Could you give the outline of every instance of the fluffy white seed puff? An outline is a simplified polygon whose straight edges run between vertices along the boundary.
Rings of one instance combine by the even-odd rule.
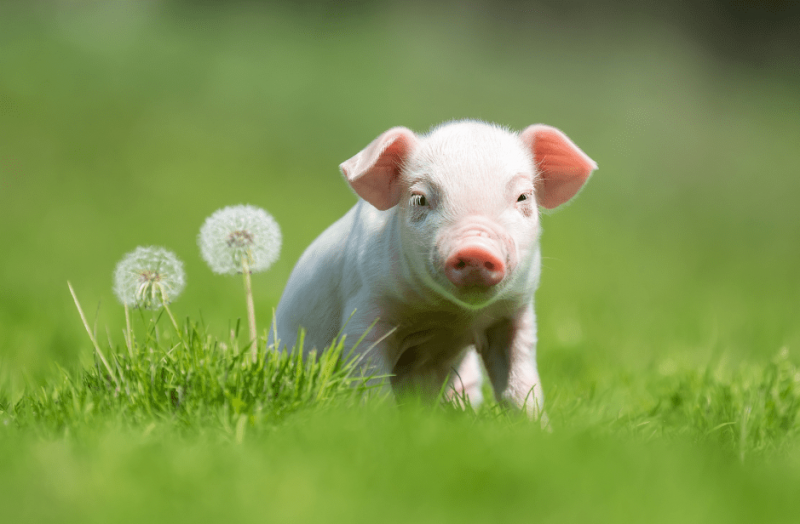
[[[213,272],[220,274],[235,274],[243,272],[243,263],[245,261],[251,273],[263,271],[269,268],[279,257],[282,239],[280,229],[273,217],[263,209],[249,205],[227,206],[217,211],[207,218],[200,230],[198,243],[202,256]]]
[[[132,252],[127,254],[117,265],[114,275],[114,291],[120,302],[130,307],[141,307],[147,309],[158,309],[164,304],[175,300],[185,287],[185,274],[182,262],[170,251],[164,248],[151,246],[152,247],[138,247]]]

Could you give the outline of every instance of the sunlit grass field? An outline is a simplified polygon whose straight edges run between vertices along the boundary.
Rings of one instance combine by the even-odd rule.
[[[362,7],[350,13],[322,7],[269,8],[240,3],[226,9],[167,3],[127,2],[63,8],[0,3],[0,505],[5,521],[112,522],[151,520],[469,522],[503,521],[794,522],[800,510],[796,489],[800,482],[800,210],[800,78],[797,67],[775,62],[756,67],[715,55],[671,26],[633,18],[571,25],[542,13],[414,5]],[[538,121],[562,128],[600,167],[574,204],[543,217],[544,274],[536,299],[539,328],[539,365],[553,431],[548,433],[490,403],[474,416],[441,406],[394,405],[341,383],[317,390],[322,369],[286,362],[242,369],[230,332],[246,316],[241,279],[213,275],[200,258],[195,238],[205,217],[227,204],[249,203],[267,209],[281,225],[284,242],[280,260],[267,272],[252,276],[260,332],[264,334],[293,264],[312,239],[356,202],[336,167],[387,128],[402,124],[418,131],[459,117],[482,119],[520,129]],[[111,291],[116,261],[140,244],[173,249],[186,265],[188,288],[171,307],[196,345],[165,356],[176,339],[166,318],[159,321],[160,339],[132,358],[124,347],[124,313]],[[142,394],[118,394],[105,383],[67,285],[70,280],[107,354],[116,356]],[[182,401],[177,389],[190,382],[180,370],[206,385]],[[264,394],[269,369],[283,369],[275,394]],[[153,324],[135,317],[139,341],[146,342]]]

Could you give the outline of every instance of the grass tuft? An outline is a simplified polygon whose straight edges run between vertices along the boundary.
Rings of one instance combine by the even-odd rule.
[[[764,366],[742,366],[732,372],[720,366],[697,370],[688,370],[670,379],[668,387],[662,389],[653,408],[641,417],[641,422],[654,422],[663,434],[674,435],[690,434],[691,438],[716,441],[726,448],[737,452],[742,460],[751,452],[768,452],[782,448],[800,435],[798,420],[800,413],[800,371],[790,358],[788,349],[784,348]]]
[[[125,426],[145,425],[154,421],[167,421],[184,428],[220,429],[240,440],[246,428],[262,426],[265,422],[278,423],[287,415],[302,409],[313,409],[334,403],[353,403],[372,395],[375,388],[367,383],[370,377],[362,377],[353,372],[355,363],[345,352],[344,337],[339,337],[323,352],[311,351],[304,360],[301,346],[294,352],[277,351],[263,343],[257,344],[254,361],[250,342],[241,348],[237,339],[237,329],[224,341],[210,334],[205,326],[187,318],[179,332],[163,331],[159,325],[160,314],[147,321],[142,314],[142,337],[126,333],[126,346],[107,347],[110,361],[105,360],[103,351],[97,349],[94,365],[75,374],[61,368],[58,379],[27,393],[11,407],[7,396],[0,396],[0,416],[6,415],[19,428],[41,430],[48,434],[60,434],[102,421],[116,421]]]

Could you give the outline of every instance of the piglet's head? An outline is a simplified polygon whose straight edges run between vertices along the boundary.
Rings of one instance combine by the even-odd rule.
[[[465,121],[441,125],[422,137],[402,126],[389,129],[340,167],[348,182],[358,195],[379,210],[399,214],[402,244],[398,246],[418,280],[446,298],[467,307],[481,307],[507,294],[532,291],[536,250],[539,236],[539,216],[537,204],[549,209],[557,207],[571,199],[580,189],[597,165],[564,134],[555,128],[539,124],[530,126],[518,134],[483,122]]]

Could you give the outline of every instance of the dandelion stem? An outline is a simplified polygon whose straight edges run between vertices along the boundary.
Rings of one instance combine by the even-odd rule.
[[[170,319],[175,329],[177,334],[181,341],[188,350],[188,346],[185,341],[183,335],[173,314],[166,301],[163,304],[164,308],[167,312]]]
[[[109,364],[99,346],[91,330],[70,282],[68,281],[68,286],[85,328],[94,347],[99,357],[116,385],[119,386],[117,379]]]
[[[257,342],[257,332],[251,281],[251,275],[247,260],[247,257],[242,257],[242,263],[244,284],[247,304],[249,331],[251,347],[252,362],[256,362],[257,358],[258,343]]]
[[[130,313],[127,304],[123,304],[124,308],[126,323],[126,342],[130,358],[133,359],[132,340],[132,333],[131,328]]]

